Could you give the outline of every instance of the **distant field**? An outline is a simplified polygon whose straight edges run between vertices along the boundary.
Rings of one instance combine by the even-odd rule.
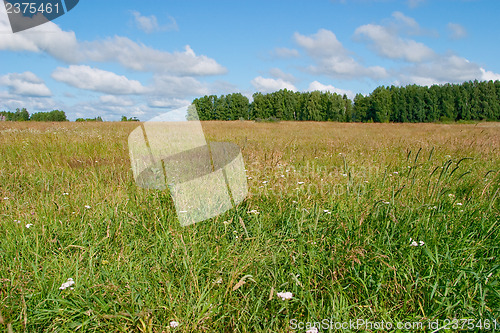
[[[378,124],[294,122],[266,123],[213,121],[202,123],[208,141],[229,141],[241,146],[248,174],[249,197],[234,210],[207,221],[183,228],[179,225],[169,193],[141,189],[134,184],[128,153],[127,136],[139,123],[0,123],[0,329],[16,332],[303,332],[314,325],[322,331],[338,331],[341,323],[364,320],[358,331],[369,331],[372,323],[409,323],[405,331],[431,330],[428,322],[439,320],[439,328],[451,319],[471,319],[477,332],[500,324],[500,123],[458,124]],[[58,289],[69,277],[74,280],[73,289]],[[291,292],[294,296],[287,301],[277,297],[276,292]],[[171,320],[180,323],[176,329],[169,326]]]

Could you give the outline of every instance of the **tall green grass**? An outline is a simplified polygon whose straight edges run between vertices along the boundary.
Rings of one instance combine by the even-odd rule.
[[[128,158],[127,136],[138,124],[84,123],[0,124],[0,328],[14,332],[290,332],[292,322],[320,322],[324,319],[340,322],[355,320],[397,322],[453,319],[500,320],[499,169],[500,127],[490,123],[489,127],[454,125],[286,123],[208,122],[202,124],[209,140],[234,142],[242,148],[249,179],[249,196],[239,207],[215,218],[183,228],[178,223],[169,193],[140,189],[134,184]],[[74,290],[58,288],[70,277],[75,280]],[[281,300],[275,293],[285,291],[293,292],[293,299]],[[171,320],[180,323],[176,329],[169,326]]]

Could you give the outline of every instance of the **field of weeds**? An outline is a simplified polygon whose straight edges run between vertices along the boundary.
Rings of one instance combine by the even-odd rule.
[[[280,332],[347,331],[376,331],[376,325],[405,325],[400,331],[434,330],[451,323],[476,330],[500,330],[500,124],[354,124],[299,122],[260,123],[238,122],[203,122],[207,141],[230,141],[240,146],[247,170],[249,196],[238,207],[215,218],[186,227],[180,227],[169,193],[138,188],[133,180],[126,138],[138,123],[0,123],[0,329],[12,332]]]

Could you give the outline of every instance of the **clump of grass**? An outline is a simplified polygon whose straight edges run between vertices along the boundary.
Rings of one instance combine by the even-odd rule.
[[[181,228],[168,193],[138,188],[133,181],[128,158],[127,136],[137,123],[0,124],[0,235],[0,327],[13,331],[150,332],[177,331],[181,332],[290,331],[290,321],[319,322],[324,319],[340,322],[358,319],[392,322],[461,318],[498,320],[500,309],[499,223],[500,143],[499,126],[456,125],[297,123],[207,122],[202,125],[209,140],[230,141],[241,146],[246,163],[250,194],[240,206],[208,221]],[[74,290],[58,288],[70,277],[75,281]],[[277,292],[292,292],[292,299],[277,298]],[[179,327],[170,327],[172,321],[179,323]]]

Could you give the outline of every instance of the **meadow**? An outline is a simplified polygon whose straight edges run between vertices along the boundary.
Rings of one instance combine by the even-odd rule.
[[[247,171],[249,194],[244,203],[220,216],[186,227],[180,227],[169,193],[138,188],[133,181],[126,138],[138,123],[64,123],[0,122],[0,329],[9,332],[305,332],[315,326],[321,332],[376,331],[376,327],[360,326],[343,329],[335,324],[362,320],[367,323],[414,323],[399,331],[432,331],[428,323],[438,321],[439,329],[455,320],[472,331],[500,331],[500,123],[456,124],[379,124],[295,122],[266,123],[209,121],[202,123],[208,141],[229,141],[241,147]],[[277,292],[292,292],[291,299],[277,297]],[[70,277],[75,284],[61,289]]]

